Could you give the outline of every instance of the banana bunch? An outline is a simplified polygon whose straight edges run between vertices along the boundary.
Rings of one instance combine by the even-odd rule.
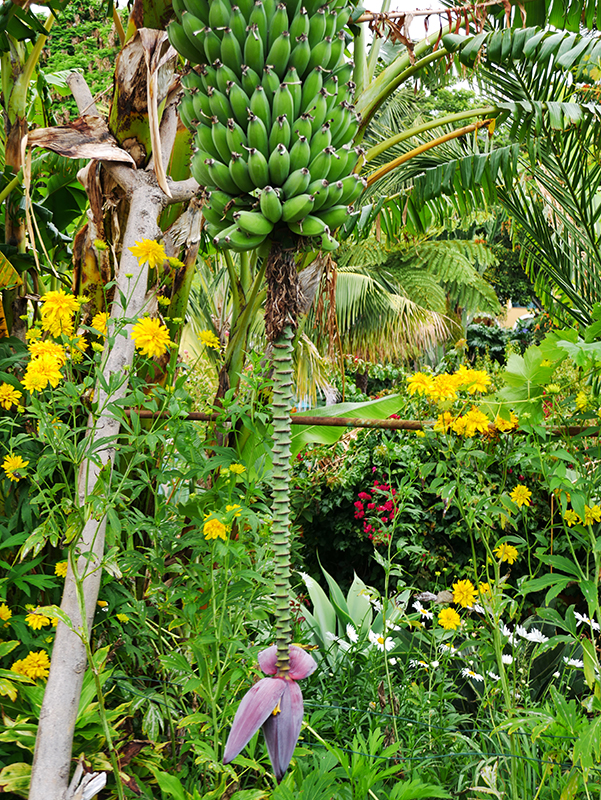
[[[316,0],[238,0],[216,0],[172,0],[176,18],[167,28],[170,42],[195,68],[182,78],[185,93],[179,108],[181,120],[195,133],[196,150],[191,163],[192,175],[211,193],[203,210],[215,247],[245,250],[257,248],[267,237],[285,243],[290,236],[318,237],[317,246],[330,251],[338,246],[330,233],[344,223],[353,203],[365,189],[365,180],[352,173],[363,150],[351,145],[361,121],[353,106],[355,85],[352,81],[353,64],[344,59],[345,27],[353,10],[346,0],[332,0],[327,6]]]

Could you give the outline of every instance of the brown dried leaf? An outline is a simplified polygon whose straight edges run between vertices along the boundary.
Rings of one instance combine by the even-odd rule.
[[[93,159],[101,161],[124,162],[135,166],[135,162],[127,152],[118,146],[117,142],[110,132],[105,121],[100,117],[86,115],[65,126],[58,126],[34,129],[28,135],[28,144],[32,147],[40,147],[50,150],[68,158],[79,159]]]

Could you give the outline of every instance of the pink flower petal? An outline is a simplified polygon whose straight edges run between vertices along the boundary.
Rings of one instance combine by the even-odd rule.
[[[236,712],[234,720],[226,745],[223,761],[224,765],[233,760],[245,747],[256,732],[270,716],[276,707],[286,688],[287,682],[279,678],[264,678],[252,686],[243,698]]]
[[[291,645],[289,650],[290,656],[290,670],[287,676],[294,680],[299,680],[308,676],[314,672],[317,666],[315,661],[310,654],[302,648],[295,645]],[[262,671],[268,675],[275,675],[277,671],[277,646],[273,645],[258,654],[259,665]]]
[[[288,681],[280,702],[281,712],[275,715],[271,714],[264,723],[263,727],[267,748],[277,781],[280,782],[289,765],[301,730],[303,713],[303,703],[301,690],[295,682]]]

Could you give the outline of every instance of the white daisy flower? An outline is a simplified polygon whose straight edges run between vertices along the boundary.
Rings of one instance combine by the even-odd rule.
[[[569,666],[580,668],[584,668],[584,664],[582,660],[574,659],[570,659],[564,656],[563,661]]]
[[[495,681],[499,681],[500,680],[500,676],[496,675],[495,673],[491,671],[487,671],[487,674],[491,679]]]
[[[541,631],[537,629],[532,628],[527,631],[525,637],[529,641],[537,643],[544,643],[548,641],[549,637],[545,636]]]
[[[485,614],[485,610],[484,607],[478,604],[474,604],[472,610],[481,615]]]
[[[422,667],[423,668],[428,669],[428,665],[429,666],[427,662],[423,660],[418,660],[412,659],[410,660],[409,661],[409,666],[413,668],[418,668]]]
[[[393,666],[397,664],[397,659],[393,657],[389,659],[389,663]]]
[[[587,616],[575,611],[574,614],[577,620],[577,626],[583,623],[587,624],[591,626],[593,630],[597,631],[601,630],[600,629],[599,623],[591,619]]]
[[[420,602],[417,601],[412,604],[414,609],[419,613],[426,619],[433,619],[433,613],[424,608]]]
[[[386,623],[386,631],[388,632],[389,630],[396,631],[400,631],[401,627],[397,625],[392,622],[387,620]]]
[[[438,667],[440,662],[436,660],[435,660],[431,662],[430,666],[435,669]]]
[[[444,654],[451,655],[455,655],[458,651],[458,649],[447,643],[444,643],[439,646],[439,651]]]
[[[348,639],[353,643],[357,643],[359,638],[356,629],[350,623],[346,625],[346,634]]]
[[[509,665],[513,663],[513,656],[509,654],[502,654],[502,660],[503,664],[505,664]]]
[[[388,651],[394,648],[394,642],[392,638],[383,636],[385,635],[375,633],[370,630],[368,636],[369,640],[373,646],[377,647],[381,651]]]
[[[471,679],[477,681],[483,681],[484,677],[478,673],[468,668],[463,668],[461,672],[462,677]]]

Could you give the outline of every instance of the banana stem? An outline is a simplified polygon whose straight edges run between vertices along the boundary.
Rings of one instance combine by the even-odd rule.
[[[294,334],[291,325],[287,325],[282,332],[273,343],[273,427],[273,510],[272,540],[274,549],[275,577],[277,667],[279,674],[286,674],[289,669],[289,649],[292,637],[289,599],[290,589],[290,523],[289,519],[290,497],[290,455],[291,433],[290,411],[292,404],[292,342]]]

